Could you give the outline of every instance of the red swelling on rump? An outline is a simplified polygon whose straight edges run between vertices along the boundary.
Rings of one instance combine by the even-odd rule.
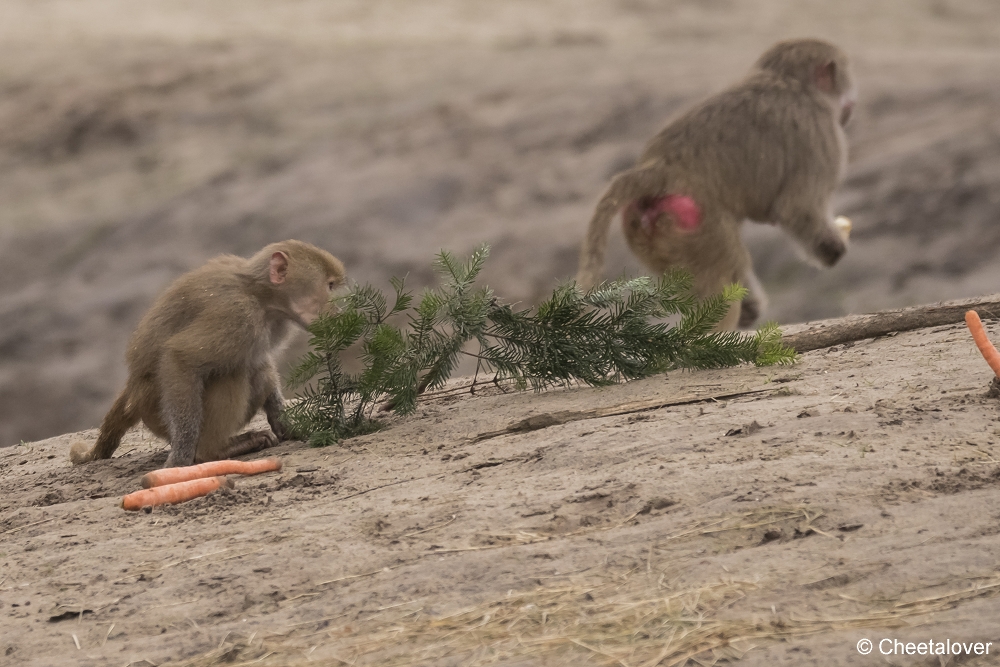
[[[676,225],[681,231],[694,231],[701,225],[702,213],[698,203],[690,196],[677,194],[670,194],[664,196],[646,199],[641,201],[632,203],[628,208],[641,210],[640,226],[646,235],[652,237],[655,232],[656,222],[662,214],[666,214]]]

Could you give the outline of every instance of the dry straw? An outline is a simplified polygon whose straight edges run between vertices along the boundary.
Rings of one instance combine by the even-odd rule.
[[[627,577],[595,586],[569,585],[546,587],[509,595],[441,618],[423,617],[412,612],[374,627],[360,626],[346,636],[337,631],[325,631],[325,640],[306,636],[317,650],[309,665],[366,665],[411,666],[436,664],[491,665],[521,658],[520,664],[565,664],[589,654],[587,664],[629,667],[662,667],[717,664],[721,660],[735,660],[754,647],[767,642],[855,628],[888,628],[904,626],[910,618],[952,608],[964,600],[1000,593],[1000,576],[959,591],[892,604],[885,608],[845,617],[805,619],[770,617],[747,619],[727,617],[726,609],[756,587],[753,582],[727,581],[669,593],[658,590],[642,590],[647,577]],[[278,641],[249,651],[230,645],[183,665],[190,667],[239,664],[285,665],[306,664],[305,649],[292,647],[300,642]]]
[[[746,652],[768,642],[858,628],[888,628],[904,626],[915,617],[956,607],[965,600],[1000,594],[1000,574],[940,594],[871,603],[853,600],[869,608],[858,613],[834,617],[799,618],[779,616],[771,612],[738,612],[730,608],[758,588],[760,582],[730,580],[678,588],[659,573],[670,561],[658,558],[660,567],[650,567],[649,561],[619,575],[583,573],[559,583],[505,595],[441,617],[406,604],[388,607],[365,619],[312,631],[307,622],[268,634],[265,639],[220,646],[213,652],[183,663],[184,667],[207,667],[217,665],[375,665],[395,667],[439,664],[477,666],[514,662],[525,665],[567,664],[584,660],[586,664],[629,667],[705,666],[738,659]],[[793,524],[803,534],[818,516],[796,508],[761,510],[697,521],[649,546],[649,556],[674,540],[734,530],[750,530],[783,522]]]

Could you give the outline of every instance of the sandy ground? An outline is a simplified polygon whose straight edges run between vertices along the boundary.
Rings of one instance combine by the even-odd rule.
[[[0,4],[0,426],[0,659],[3,665],[557,665],[988,665],[1000,649],[997,491],[1000,472],[996,400],[983,397],[989,374],[962,327],[943,327],[809,353],[793,368],[680,373],[602,390],[438,396],[385,430],[326,450],[283,444],[284,472],[239,480],[235,490],[148,514],[119,510],[118,498],[165,460],[164,444],[134,430],[113,460],[71,469],[66,458],[72,432],[95,426],[124,380],[124,342],[150,301],[169,280],[220,252],[250,253],[270,241],[297,236],[341,255],[355,279],[386,287],[390,276],[408,273],[414,287],[430,282],[429,259],[441,246],[462,253],[486,240],[494,251],[484,277],[507,300],[531,302],[572,274],[582,228],[610,175],[629,164],[670,113],[736,78],[775,39],[812,34],[837,41],[854,56],[863,97],[849,132],[852,163],[835,205],[856,223],[852,249],[833,271],[813,269],[771,228],[751,226],[746,235],[772,302],[766,316],[787,322],[996,292],[1000,276],[1000,7],[989,0],[755,2],[664,0],[485,2],[478,0],[124,2],[120,0],[9,0]],[[990,656],[860,655],[863,640],[995,642]],[[570,422],[517,433],[500,433],[528,418],[570,412]],[[640,270],[615,236],[607,275]]]
[[[455,392],[428,397],[414,416],[396,421],[380,432],[320,450],[289,442],[278,449],[284,471],[237,481],[236,489],[174,507],[127,514],[117,499],[166,458],[164,446],[139,430],[131,432],[114,459],[72,468],[66,459],[70,440],[97,436],[93,430],[6,449],[0,455],[0,649],[4,665],[527,665],[992,665],[1000,648],[1000,514],[1000,450],[996,400],[984,396],[990,373],[962,326],[954,324],[807,353],[792,367],[673,373],[616,387],[513,394]],[[949,657],[860,655],[856,645],[865,640],[993,642],[990,655]],[[530,417],[535,430],[508,431]],[[544,427],[548,414],[566,423]],[[1000,324],[991,324],[990,336],[1000,340]]]
[[[680,107],[740,77],[757,55],[776,39],[813,34],[834,40],[853,55],[861,88],[860,108],[850,129],[851,165],[836,206],[855,220],[854,244],[844,262],[829,272],[803,264],[791,244],[763,225],[746,230],[759,271],[772,300],[766,316],[788,322],[995,292],[1000,278],[995,258],[1000,242],[1000,7],[989,0],[753,2],[666,0],[485,2],[480,0],[222,1],[191,3],[108,0],[7,0],[0,5],[0,333],[0,446],[95,426],[124,380],[123,352],[127,337],[154,296],[173,278],[219,252],[250,253],[270,241],[294,236],[323,245],[343,258],[354,279],[387,286],[390,276],[408,274],[414,287],[428,284],[431,256],[442,247],[462,253],[485,241],[494,247],[485,278],[507,300],[531,302],[574,273],[578,243],[594,203],[611,175],[632,162],[646,140]],[[607,275],[639,271],[616,232]]]

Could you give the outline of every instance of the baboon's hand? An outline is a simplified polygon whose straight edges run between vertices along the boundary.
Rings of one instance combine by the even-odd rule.
[[[283,442],[291,439],[291,435],[289,429],[280,421],[279,417],[274,419],[269,419],[269,425],[278,442]]]
[[[838,235],[828,235],[821,239],[815,247],[814,253],[817,258],[824,266],[829,267],[835,265],[846,252],[847,246],[844,240]]]

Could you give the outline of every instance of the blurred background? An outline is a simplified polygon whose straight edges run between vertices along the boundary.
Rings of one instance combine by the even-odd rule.
[[[764,316],[785,323],[1000,291],[1000,4],[991,0],[606,0],[170,0],[5,0],[0,5],[0,446],[96,426],[125,380],[125,341],[154,296],[173,278],[221,252],[249,254],[269,242],[291,237],[317,243],[343,259],[353,279],[387,288],[389,276],[408,274],[411,286],[429,285],[431,257],[442,247],[462,254],[484,241],[494,248],[484,278],[505,299],[529,304],[575,273],[577,249],[592,208],[611,175],[631,164],[647,141],[677,109],[738,79],[761,52],[777,39],[812,36],[833,40],[853,56],[862,96],[850,130],[851,162],[835,208],[855,221],[851,250],[832,271],[804,264],[793,245],[772,228],[749,224],[746,235],[771,304]],[[607,276],[640,272],[615,225]],[[286,354],[286,365],[302,348],[301,342]]]

